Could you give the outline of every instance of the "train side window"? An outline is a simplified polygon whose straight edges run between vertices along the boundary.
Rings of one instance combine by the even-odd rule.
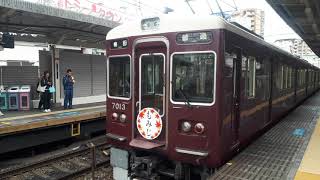
[[[290,68],[291,67],[287,66],[287,87],[289,90],[290,86],[290,77],[291,79],[290,72]]]
[[[299,68],[296,72],[297,73],[296,77],[297,75],[297,85],[300,86],[301,86],[301,72]]]
[[[247,75],[247,65],[248,67],[247,62],[247,57],[243,55],[242,58],[241,66],[242,68],[242,72],[241,70],[242,74],[242,78],[244,78],[245,79]]]
[[[288,76],[287,72],[288,72],[287,66],[283,65],[282,68],[282,79],[283,77],[282,84],[282,89],[287,89],[287,82]]]
[[[305,72],[302,68],[301,73],[301,85],[304,85],[305,79]]]
[[[246,89],[247,87],[247,96],[250,97],[255,97],[255,86],[256,82],[255,84],[256,74],[256,61],[255,57],[250,57],[248,58],[247,69],[247,81],[246,79],[247,84]]]
[[[300,86],[302,86],[303,82],[303,73],[301,68],[300,70]]]
[[[300,76],[299,72],[301,71],[297,70],[296,69],[296,74],[297,84],[299,87],[300,83]]]
[[[300,68],[299,73],[299,80],[300,84],[298,85],[302,86],[302,70]]]
[[[284,88],[283,83],[284,68],[283,65],[281,65],[279,71],[279,75],[280,81],[279,82],[280,84],[279,89],[283,90],[282,89]]]
[[[305,72],[302,68],[301,73],[301,85],[304,85],[305,81]]]
[[[228,78],[232,77],[233,73],[233,59],[236,58],[236,55],[231,53],[225,52],[225,59],[224,72],[224,76],[226,77],[230,77]]]
[[[292,71],[291,67],[288,67],[288,74],[287,72],[288,76],[288,83],[287,87],[290,88],[291,88],[291,82],[292,78],[291,80],[292,75]]]
[[[275,85],[276,89],[281,89],[282,87],[282,66],[278,65],[280,64],[275,64],[273,67],[274,71],[273,76],[274,81],[273,81],[274,83],[274,87]]]
[[[303,85],[307,84],[306,83],[306,76],[307,70],[305,68],[303,71]]]
[[[305,70],[302,69],[301,72],[301,85],[303,86],[305,82]]]

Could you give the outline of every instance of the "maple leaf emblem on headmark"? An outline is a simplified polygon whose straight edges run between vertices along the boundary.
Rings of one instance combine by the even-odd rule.
[[[158,129],[161,128],[161,124],[160,121],[156,121],[156,126]]]
[[[142,111],[139,115],[140,118],[144,118],[144,113]]]

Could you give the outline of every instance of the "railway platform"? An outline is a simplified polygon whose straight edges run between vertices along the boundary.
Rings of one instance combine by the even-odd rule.
[[[320,180],[320,114],[320,92],[311,97],[285,117],[281,121],[260,137],[231,160],[219,169],[217,171],[210,179],[242,180],[247,179],[264,179],[281,180],[285,179],[304,180]]]
[[[90,136],[100,132],[105,132],[105,118],[106,106],[99,104],[93,104],[89,105],[76,107],[73,109],[65,110],[57,109],[49,113],[43,113],[38,111],[16,112],[6,112],[5,115],[0,117],[0,142],[1,146],[0,150],[0,154],[44,144],[45,144],[70,138],[74,138]]]

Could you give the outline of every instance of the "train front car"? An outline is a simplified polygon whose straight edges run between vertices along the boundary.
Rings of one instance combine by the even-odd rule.
[[[218,108],[217,104],[219,99],[216,95],[218,74],[219,56],[222,56],[217,52],[222,52],[221,35],[222,30],[220,28],[225,22],[219,18],[212,17],[202,18],[191,17],[187,19],[164,16],[144,19],[118,26],[109,32],[107,36],[107,76],[108,80],[107,115],[107,136],[109,141],[113,146],[111,153],[111,161],[114,171],[114,178],[133,177],[143,176],[150,178],[155,177],[159,174],[173,176],[177,179],[182,179],[188,171],[188,164],[200,167],[216,167],[221,161],[219,154],[219,135]]]

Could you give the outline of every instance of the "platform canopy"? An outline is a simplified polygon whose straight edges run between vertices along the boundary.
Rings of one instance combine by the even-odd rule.
[[[120,24],[119,19],[119,15],[95,4],[91,4],[86,10],[90,13],[82,13],[69,10],[65,8],[54,7],[39,3],[31,2],[20,0],[0,0],[0,32],[10,32],[14,34],[16,41],[22,41],[42,43],[65,45],[78,46],[96,48],[104,48],[104,42],[107,32],[112,28]],[[66,2],[69,7],[74,8],[75,4],[69,4],[73,1],[60,1],[62,2]],[[94,13],[99,14],[99,17],[94,15]],[[42,1],[46,3],[51,1]]]
[[[284,20],[297,34],[299,34],[302,39],[306,42],[316,55],[320,56],[320,0],[266,0],[272,7]]]

